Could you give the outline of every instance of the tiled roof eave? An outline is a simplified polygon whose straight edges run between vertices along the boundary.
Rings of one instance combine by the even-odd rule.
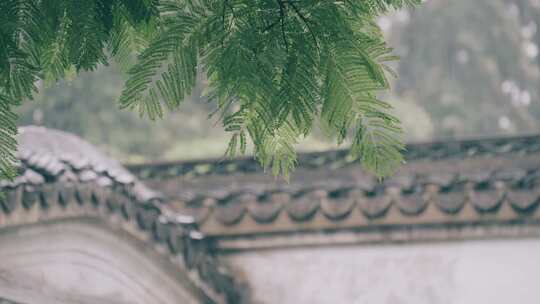
[[[329,202],[332,198],[324,197],[300,203],[296,202],[288,203],[278,211],[271,222],[265,223],[258,221],[249,210],[243,214],[238,213],[239,219],[235,222],[231,221],[225,222],[213,214],[221,211],[214,209],[205,221],[200,224],[203,232],[210,236],[252,235],[271,233],[330,230],[396,226],[404,228],[429,225],[470,224],[481,224],[518,222],[522,221],[531,222],[540,222],[539,197],[534,190],[520,192],[513,192],[498,191],[476,193],[472,191],[468,193],[436,194],[422,198],[414,198],[422,202],[413,204],[397,196],[393,198],[389,195],[385,198],[355,197],[341,200],[348,201],[346,209],[341,210],[341,217],[335,217],[331,204],[345,204],[337,201]],[[293,204],[312,204],[314,211],[310,217],[300,218],[291,216],[290,209]],[[370,204],[381,204],[377,209],[369,209]],[[245,208],[255,209],[254,205],[260,203],[253,203]],[[309,212],[308,207],[304,205],[305,212]]]
[[[400,167],[396,175],[381,182],[365,172],[358,163],[348,157],[345,150],[300,154],[298,167],[289,183],[280,182],[262,171],[253,159],[177,162],[132,166],[133,171],[148,179],[149,183],[169,194],[174,200],[168,205],[172,209],[192,215],[204,233],[217,240],[228,238],[263,238],[268,235],[289,235],[291,239],[297,236],[330,231],[339,232],[394,229],[405,231],[409,229],[475,225],[480,226],[499,225],[535,225],[539,218],[540,188],[540,135],[433,142],[409,145],[406,154],[408,162]]]
[[[211,236],[250,235],[278,232],[296,232],[308,230],[330,230],[368,227],[436,225],[519,221],[540,219],[540,181],[537,169],[531,167],[528,171],[516,168],[515,170],[501,170],[481,171],[474,174],[464,173],[460,175],[438,176],[433,175],[426,179],[413,175],[408,175],[388,180],[381,184],[365,187],[365,185],[339,187],[335,188],[315,187],[291,191],[276,189],[257,194],[245,192],[230,193],[219,199],[208,197],[197,197],[189,201],[175,203],[187,207],[198,221],[202,231]]]
[[[505,157],[535,155],[540,152],[540,135],[536,134],[504,137],[488,137],[454,140],[441,140],[433,142],[409,143],[404,152],[405,160],[412,161],[460,160],[481,157]],[[257,161],[251,157],[233,159],[206,159],[187,161],[173,161],[136,164],[130,164],[125,166],[138,177],[144,179],[160,179],[187,176],[191,177],[196,176],[226,175],[237,174],[250,174],[260,172],[261,168]],[[345,149],[320,152],[300,153],[298,157],[298,163],[300,168],[311,170],[323,168],[341,168],[349,166],[356,162]]]
[[[222,267],[214,257],[208,254],[208,243],[205,235],[200,232],[195,224],[181,223],[164,212],[160,200],[153,200],[145,202],[136,202],[131,198],[110,188],[103,187],[90,182],[89,183],[61,184],[46,184],[38,186],[19,185],[13,188],[4,188],[2,193],[6,196],[0,201],[0,230],[38,224],[68,220],[97,219],[114,228],[118,228],[135,238],[147,244],[151,244],[155,252],[171,257],[169,259],[179,271],[187,273],[196,288],[200,288],[204,291],[201,295],[209,301],[216,303],[232,303],[237,296],[233,278],[226,268]]]
[[[163,197],[159,193],[149,189],[115,161],[105,156],[94,147],[75,136],[64,132],[37,127],[25,127],[20,130],[18,155],[20,160],[19,175],[12,181],[0,180],[0,231],[23,226],[66,220],[87,219],[96,219],[114,228],[119,228],[152,247],[159,253],[166,255],[179,271],[185,272],[207,302],[212,303],[236,303],[239,295],[235,280],[228,269],[222,265],[211,252],[210,242],[190,216],[184,216],[177,213],[171,214],[165,206]]]

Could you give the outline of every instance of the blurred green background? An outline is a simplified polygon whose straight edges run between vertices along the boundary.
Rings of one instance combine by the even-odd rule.
[[[380,17],[379,24],[402,61],[394,65],[400,76],[392,85],[392,95],[384,97],[394,105],[395,114],[401,118],[407,141],[427,141],[433,139],[496,136],[515,134],[540,133],[540,0],[431,0],[414,10],[397,12],[390,16]],[[25,103],[19,110],[19,125],[37,124],[73,132],[80,135],[112,155],[126,162],[136,162],[215,157],[223,156],[229,137],[215,121],[207,117],[215,106],[204,98],[205,82],[202,77],[196,89],[177,112],[168,112],[163,120],[154,122],[139,118],[137,113],[118,109],[117,101],[123,85],[123,77],[115,66],[109,66],[42,89],[34,101]],[[335,143],[328,139],[320,131],[316,131],[298,146],[301,151],[323,150],[335,147]]]

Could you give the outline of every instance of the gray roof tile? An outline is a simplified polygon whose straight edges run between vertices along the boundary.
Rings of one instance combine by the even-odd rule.
[[[151,234],[153,241],[169,244],[170,254],[175,255],[173,243],[178,245],[177,237],[181,238],[182,248],[187,248],[190,256],[182,255],[186,262],[189,258],[195,269],[205,269],[206,273],[198,275],[205,278],[207,284],[222,292],[224,297],[234,303],[237,296],[237,290],[229,285],[221,287],[220,282],[231,283],[232,277],[219,271],[217,267],[221,267],[215,257],[211,255],[203,234],[197,228],[192,217],[178,212],[168,212],[163,196],[147,187],[116,161],[107,157],[94,147],[75,136],[64,132],[37,127],[20,128],[18,155],[21,161],[20,174],[14,181],[0,181],[0,189],[5,195],[0,197],[0,212],[8,217],[14,213],[22,213],[16,219],[24,218],[23,213],[37,205],[43,211],[55,205],[65,207],[72,204],[106,208],[111,213],[116,213],[126,220],[136,219],[142,232]],[[0,221],[0,229],[10,223]]]

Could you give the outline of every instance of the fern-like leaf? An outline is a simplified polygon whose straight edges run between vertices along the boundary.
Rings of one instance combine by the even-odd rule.
[[[202,17],[192,12],[173,7],[174,11],[167,11],[175,16],[169,18],[168,28],[163,31],[150,43],[150,47],[143,51],[138,57],[138,61],[129,71],[129,78],[120,98],[121,108],[138,108],[141,116],[147,115],[151,119],[161,118],[163,114],[161,101],[163,101],[171,108],[177,107],[186,95],[190,93],[195,84],[197,69],[198,44],[197,36]]]
[[[275,174],[287,175],[296,163],[295,145],[320,122],[340,142],[352,137],[351,153],[379,176],[388,174],[401,160],[398,121],[388,113],[389,105],[375,97],[389,88],[387,74],[396,74],[384,63],[395,59],[375,22],[376,17],[391,10],[419,4],[422,0],[348,0],[344,1],[288,0],[263,1],[245,0],[58,0],[41,1],[28,0],[2,0],[0,4],[0,128],[0,174],[12,176],[16,135],[14,108],[22,101],[32,98],[38,79],[52,84],[73,72],[95,69],[99,64],[107,64],[111,56],[129,76],[120,99],[120,107],[138,110],[141,115],[154,119],[163,116],[164,108],[177,108],[195,85],[198,72],[204,72],[210,84],[211,99],[215,101],[225,129],[232,135],[226,154],[244,153],[251,143],[256,158]]]

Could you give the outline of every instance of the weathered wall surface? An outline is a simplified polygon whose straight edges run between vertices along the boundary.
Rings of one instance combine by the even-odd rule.
[[[139,304],[200,303],[182,287],[186,279],[168,268],[166,261],[145,245],[118,230],[109,229],[102,222],[95,220],[82,220],[78,221],[67,221],[6,229],[0,232],[0,294],[9,299],[26,304],[125,304],[130,303]]]
[[[258,303],[324,304],[333,303],[370,304],[374,303],[389,304],[455,304],[478,303],[503,304],[512,303],[528,304],[539,303],[538,283],[540,279],[540,239],[475,241],[468,242],[395,245],[371,245],[327,248],[285,249],[232,254],[227,259],[236,267],[242,270],[254,288],[254,297]]]

